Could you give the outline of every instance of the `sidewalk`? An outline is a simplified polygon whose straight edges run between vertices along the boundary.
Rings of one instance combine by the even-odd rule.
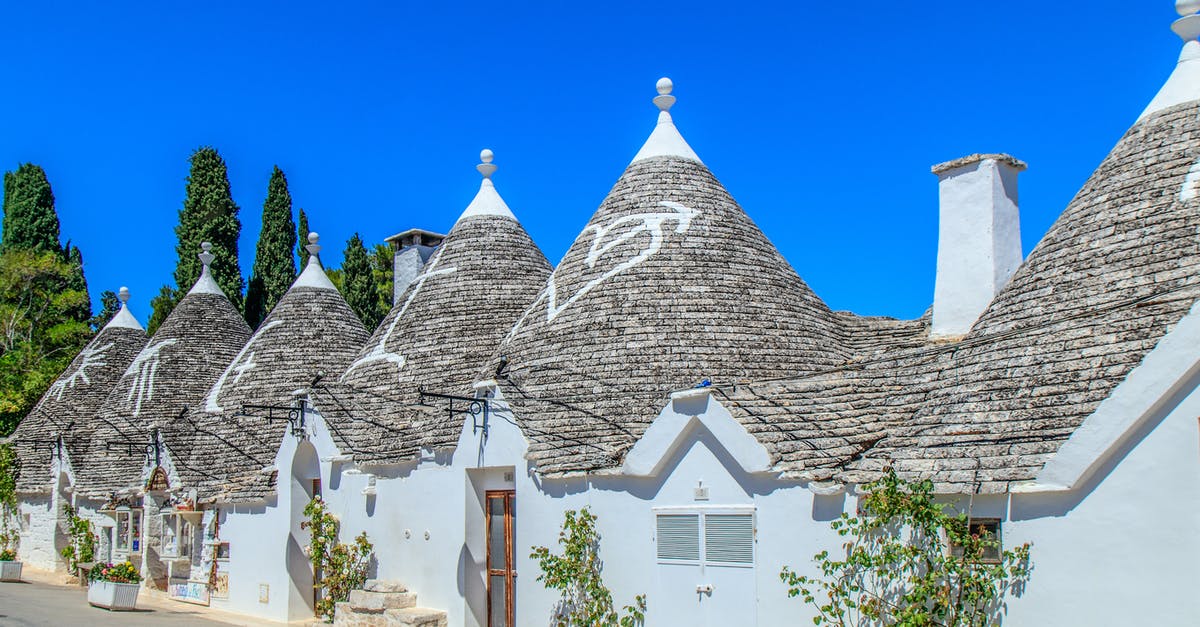
[[[220,625],[252,626],[285,624],[235,614],[212,608],[175,601],[167,597],[165,592],[143,589],[139,593],[136,612],[111,612],[90,606],[86,599],[86,589],[64,574],[45,571],[25,566],[22,575],[23,583],[0,583],[0,624],[25,626],[90,625],[155,625],[168,624],[181,627],[206,627]]]

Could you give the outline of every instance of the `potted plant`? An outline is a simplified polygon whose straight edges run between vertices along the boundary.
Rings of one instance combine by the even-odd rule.
[[[118,564],[108,564],[98,563],[92,567],[88,574],[88,601],[91,605],[117,611],[135,609],[141,576],[131,562],[126,561]]]
[[[17,561],[16,552],[10,548],[0,549],[0,581],[9,582],[21,582],[22,562]]]

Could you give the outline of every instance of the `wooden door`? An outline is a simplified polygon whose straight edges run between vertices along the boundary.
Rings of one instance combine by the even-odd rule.
[[[488,627],[514,627],[514,580],[516,574],[514,568],[514,525],[515,519],[514,490],[486,491],[486,511],[487,569]]]

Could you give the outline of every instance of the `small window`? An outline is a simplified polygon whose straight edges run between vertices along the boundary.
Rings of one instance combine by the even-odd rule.
[[[230,544],[227,542],[221,542],[216,545],[216,560],[229,560],[230,556]]]
[[[172,513],[166,513],[162,515],[161,552],[164,557],[189,557],[192,540],[192,524],[185,516]]]
[[[972,518],[968,520],[969,532],[972,536],[977,536],[989,541],[990,545],[983,547],[981,561],[988,563],[999,563],[1001,557],[1002,549],[1001,520],[993,518]],[[950,555],[962,558],[964,549],[963,545],[953,542],[949,542]]]
[[[729,509],[709,508],[673,508],[656,512],[657,559],[664,563],[685,563],[703,565],[752,567],[754,563],[755,524],[753,511],[745,508]]]
[[[118,510],[115,514],[116,521],[115,542],[115,548],[117,552],[128,552],[137,553],[141,551],[141,510],[136,508],[131,510]]]

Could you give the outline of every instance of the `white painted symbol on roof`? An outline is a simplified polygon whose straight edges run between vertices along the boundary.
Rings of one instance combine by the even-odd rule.
[[[1197,161],[1189,170],[1186,176],[1179,195],[1179,200],[1185,202],[1197,198],[1200,194],[1200,161]]]
[[[105,352],[114,345],[111,342],[99,347],[85,347],[80,354],[82,359],[77,369],[68,376],[57,381],[51,386],[48,393],[56,393],[56,400],[61,400],[64,391],[69,387],[73,389],[78,381],[82,381],[86,385],[91,383],[87,372],[87,368],[99,368],[107,365],[105,358]]]
[[[282,321],[276,320],[263,325],[239,352],[233,361],[224,371],[211,390],[205,401],[205,412],[217,413],[223,411],[218,401],[224,385],[231,373],[236,373],[233,383],[237,384],[246,372],[253,369],[257,364],[254,360],[255,353],[251,350],[256,342],[264,336],[266,332],[282,323]],[[243,364],[243,357],[247,358]]]
[[[387,346],[404,314],[416,297],[422,290],[427,281],[437,277],[449,275],[457,271],[456,267],[438,269],[444,247],[438,250],[428,263],[428,269],[420,275],[414,279],[408,291],[408,295],[402,307],[393,318],[388,328],[378,341],[368,352],[351,364],[340,379],[343,383],[351,373],[359,367],[374,362],[390,362],[396,364],[397,370],[402,369],[406,362],[405,356],[387,350]]]
[[[156,373],[160,363],[162,350],[167,347],[176,343],[177,339],[167,339],[155,344],[150,344],[136,357],[125,372],[125,376],[134,375],[126,399],[127,403],[134,402],[133,416],[139,416],[143,402],[152,400]]]
[[[555,275],[551,276],[547,286],[530,311],[536,308],[542,301],[546,302],[547,322],[552,322],[559,314],[605,281],[639,264],[659,252],[665,239],[664,226],[667,221],[675,222],[674,232],[681,235],[688,230],[693,219],[701,212],[673,201],[660,201],[657,205],[674,211],[636,214],[618,218],[603,226],[589,226],[583,233],[590,231],[594,234],[584,262],[590,268],[595,268],[601,257],[617,246],[643,233],[648,234],[650,239],[647,245],[635,255],[626,259],[587,283],[568,299],[559,304]],[[636,225],[605,241],[610,234],[630,224]],[[522,326],[524,315],[509,335],[513,335]]]

